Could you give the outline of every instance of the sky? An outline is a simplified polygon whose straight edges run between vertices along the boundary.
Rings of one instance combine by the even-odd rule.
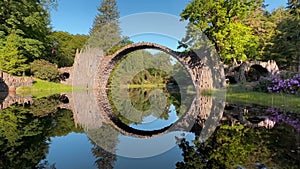
[[[57,9],[51,12],[51,21],[53,29],[55,30],[68,32],[72,34],[88,34],[91,27],[94,19],[97,14],[97,6],[99,6],[101,0],[59,0],[58,7]],[[118,7],[120,14],[121,18],[129,15],[137,13],[150,12],[156,12],[165,13],[173,15],[178,16],[190,1],[191,0],[117,0]],[[273,9],[286,4],[287,0],[266,0],[266,3],[270,5],[266,8],[271,11]]]
[[[66,31],[73,34],[88,34],[89,30],[92,26],[94,18],[97,14],[97,8],[100,4],[100,0],[59,0],[58,7],[57,9],[51,12],[51,19],[53,30]],[[121,18],[130,15],[138,13],[149,12],[157,12],[170,14],[178,16],[187,4],[188,4],[189,0],[117,0],[118,8]]]
[[[133,42],[148,41],[161,44],[169,47],[174,48],[178,45],[177,41],[183,39],[185,32],[185,27],[188,22],[180,22],[180,14],[186,6],[191,0],[117,0],[118,9],[120,13],[120,25],[123,36],[128,36]],[[64,31],[73,34],[83,34],[88,35],[94,19],[97,14],[97,8],[100,4],[101,0],[59,0],[57,9],[51,11],[51,24],[54,31]],[[270,5],[266,8],[270,11],[286,4],[287,0],[265,0],[265,3]]]

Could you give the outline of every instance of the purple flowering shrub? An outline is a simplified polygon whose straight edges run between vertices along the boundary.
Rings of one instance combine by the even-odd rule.
[[[259,81],[259,83],[254,89],[254,90],[259,91],[277,93],[297,94],[299,94],[300,90],[300,74],[296,74],[288,73],[284,72],[276,76],[271,77],[267,77],[263,78]]]

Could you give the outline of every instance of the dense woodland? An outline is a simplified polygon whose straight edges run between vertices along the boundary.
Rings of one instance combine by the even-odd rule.
[[[286,7],[281,7],[273,11],[267,11],[263,0],[232,0],[228,1],[218,0],[195,0],[183,8],[181,15],[182,20],[189,20],[186,36],[179,44],[179,48],[183,46],[192,49],[201,47],[201,39],[203,34],[212,42],[219,54],[223,62],[229,64],[249,60],[275,60],[281,69],[293,71],[298,71],[300,59],[300,35],[299,31],[300,25],[300,6],[298,0],[288,0]],[[89,35],[73,35],[67,32],[53,31],[51,27],[50,16],[50,11],[59,3],[55,0],[24,0],[20,1],[6,0],[2,0],[0,4],[0,70],[16,75],[33,75],[40,70],[34,69],[40,64],[40,60],[43,60],[42,64],[49,63],[50,67],[57,67],[72,66],[76,49],[81,49],[85,47],[99,47],[103,49],[106,54],[110,54],[121,47],[131,42],[130,39],[121,36],[121,30],[118,23],[119,15],[117,8],[117,4],[115,0],[103,0],[98,8],[98,15],[95,17],[93,26],[90,30]]]

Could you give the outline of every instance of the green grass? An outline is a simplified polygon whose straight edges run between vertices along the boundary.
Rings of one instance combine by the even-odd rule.
[[[130,83],[129,88],[158,88],[156,87],[161,88],[167,87],[166,86],[166,84],[154,84],[148,83],[150,84],[131,84]]]
[[[254,104],[258,105],[271,107],[278,108],[285,110],[295,111],[300,112],[300,96],[298,95],[278,94],[272,93],[268,93],[256,92],[247,90],[241,86],[229,86],[226,95],[226,101],[230,103],[250,104]]]
[[[294,96],[296,95],[278,94],[268,93],[256,92],[248,90],[245,87],[236,85],[232,85],[227,88],[226,94],[226,101],[229,103],[250,104],[254,104],[258,105],[271,107],[283,109],[285,110],[296,111],[300,112],[300,95]],[[75,90],[86,90],[78,87],[73,88],[72,86],[40,80],[35,78],[33,86],[24,86],[17,89],[17,94],[22,95],[31,95],[36,98],[46,97],[54,94],[58,94],[71,92]],[[129,88],[146,88],[165,87],[164,85],[158,84],[144,84],[142,85],[130,85]],[[215,92],[212,91],[208,91],[201,94],[211,95]]]
[[[56,94],[66,93],[71,92],[74,90],[80,90],[80,88],[74,88],[71,86],[63,84],[51,82],[46,81],[38,79],[34,79],[33,86],[24,86],[17,88],[17,91],[16,91],[18,95],[31,95],[34,97],[38,98],[50,96]]]

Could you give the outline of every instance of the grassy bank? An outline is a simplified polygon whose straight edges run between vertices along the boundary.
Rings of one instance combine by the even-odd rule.
[[[17,89],[16,93],[20,95],[31,95],[37,98],[45,97],[50,95],[64,93],[71,92],[75,89],[71,86],[67,85],[58,83],[50,82],[38,79],[34,79],[33,86],[24,86],[17,88]],[[79,90],[80,89],[76,89],[75,90]]]
[[[163,88],[167,86],[164,84],[131,84],[130,83],[129,88]],[[123,86],[126,87],[128,86]]]
[[[300,112],[300,95],[295,96],[295,95],[280,94],[268,93],[256,92],[245,89],[243,86],[232,85],[227,88],[226,94],[226,100],[228,103],[247,104],[254,104],[258,105],[271,107],[278,108],[285,110],[297,111]],[[21,87],[17,89],[17,94],[22,95],[31,95],[38,98],[49,96],[54,94],[58,94],[71,92],[75,90],[83,90],[85,89],[75,88],[71,86],[65,85],[63,84],[50,82],[37,79],[34,79],[33,86],[27,86]],[[144,84],[142,85],[130,85],[129,88],[158,88],[156,87],[162,88],[166,86],[162,84]],[[205,94],[211,95],[213,93],[209,92]]]
[[[266,93],[250,91],[245,89],[241,86],[229,86],[226,95],[226,101],[230,103],[251,104],[253,104],[278,108],[285,110],[297,111],[300,112],[300,96],[298,95],[279,94],[271,93]]]

